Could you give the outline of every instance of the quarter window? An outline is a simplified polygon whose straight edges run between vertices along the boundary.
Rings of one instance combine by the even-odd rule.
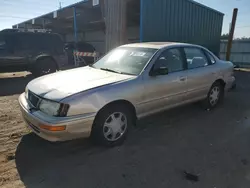
[[[206,51],[206,53],[211,62],[211,64],[215,64],[216,60],[215,62],[215,58],[211,55],[212,54]]]
[[[183,65],[183,61],[181,53],[179,49],[168,49],[160,55],[159,59],[157,60],[155,64],[154,69],[157,69],[161,67],[165,67],[169,69],[168,70],[169,73],[183,70],[184,69]]]
[[[192,69],[202,67],[208,66],[208,61],[205,55],[202,51],[201,49],[195,48],[184,48],[185,53],[186,55],[187,65],[188,69]]]

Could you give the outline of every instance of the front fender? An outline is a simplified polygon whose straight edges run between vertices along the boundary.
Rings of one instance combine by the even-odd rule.
[[[136,109],[136,104],[140,101],[142,93],[143,93],[142,85],[138,84],[139,83],[135,80],[134,79],[120,83],[111,84],[104,87],[97,88],[95,89],[80,93],[64,99],[61,102],[71,105],[68,112],[68,116],[77,115],[87,113],[96,113],[105,106],[110,103],[115,101],[119,101],[121,100],[130,102]]]
[[[104,106],[108,103],[108,101],[97,93],[86,92],[85,94],[78,94],[71,97],[65,98],[67,99],[60,101],[62,102],[70,105],[69,112],[68,110],[67,116],[81,115],[82,114],[96,113]]]

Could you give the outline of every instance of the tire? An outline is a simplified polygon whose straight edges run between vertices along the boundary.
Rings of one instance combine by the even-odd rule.
[[[48,58],[43,58],[45,59],[37,60],[36,62],[31,72],[32,72],[32,73],[35,77],[39,77],[45,75],[53,73],[57,71],[57,68],[55,63],[52,59]]]
[[[234,83],[231,88],[231,90],[236,90],[237,86],[236,83]]]
[[[211,87],[208,93],[206,98],[203,102],[203,106],[208,110],[213,109],[220,103],[223,101],[224,97],[224,86],[219,82],[215,82]]]
[[[116,105],[111,105],[105,108],[98,113],[93,125],[91,137],[92,137],[93,141],[99,145],[102,145],[110,147],[121,145],[127,137],[130,127],[132,127],[133,123],[133,116],[129,110],[125,105],[120,105],[114,104]]]

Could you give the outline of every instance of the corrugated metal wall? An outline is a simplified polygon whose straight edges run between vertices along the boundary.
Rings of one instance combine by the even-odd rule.
[[[245,66],[249,67],[250,65],[250,40],[235,40],[234,42],[233,40],[232,46],[230,60],[232,62],[236,65],[243,66],[243,67]],[[225,60],[227,47],[227,41],[221,41],[220,50],[220,58]]]
[[[187,0],[142,0],[142,29],[141,36],[143,41],[172,41],[192,43],[202,45],[208,48],[216,54],[219,55],[220,43],[220,39],[222,27],[223,19],[223,14],[219,12],[204,6],[193,1]]]
[[[89,43],[93,45],[96,49],[98,52],[105,53],[105,34],[103,30],[98,30],[94,31],[89,31],[85,32],[85,36],[84,41]],[[139,27],[128,27],[127,30],[127,41],[132,43],[133,42],[139,42]]]
[[[123,44],[127,42],[127,38],[126,27],[127,23],[126,16],[126,1],[122,0],[104,0],[104,11],[106,30],[105,41],[106,45],[105,49],[107,52],[112,49]]]

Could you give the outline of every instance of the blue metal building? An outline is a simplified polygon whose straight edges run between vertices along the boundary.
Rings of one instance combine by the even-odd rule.
[[[179,41],[189,43],[193,43],[205,46],[218,55],[220,47],[220,38],[222,29],[223,19],[224,14],[208,7],[191,0],[141,0],[141,29],[140,33],[141,41]]]
[[[203,45],[208,48],[216,54],[219,54],[220,42],[220,38],[223,20],[223,13],[217,11],[191,0],[127,0],[127,36],[128,42],[151,41],[174,41],[191,43]],[[98,51],[105,52],[105,36],[109,34],[105,32],[105,15],[101,3],[104,0],[99,0],[100,4],[93,5],[93,0],[85,0],[69,6],[24,22],[13,26],[13,28],[37,28],[50,29],[55,32],[59,33],[64,37],[65,41],[69,42],[82,40],[90,43],[95,46]]]

